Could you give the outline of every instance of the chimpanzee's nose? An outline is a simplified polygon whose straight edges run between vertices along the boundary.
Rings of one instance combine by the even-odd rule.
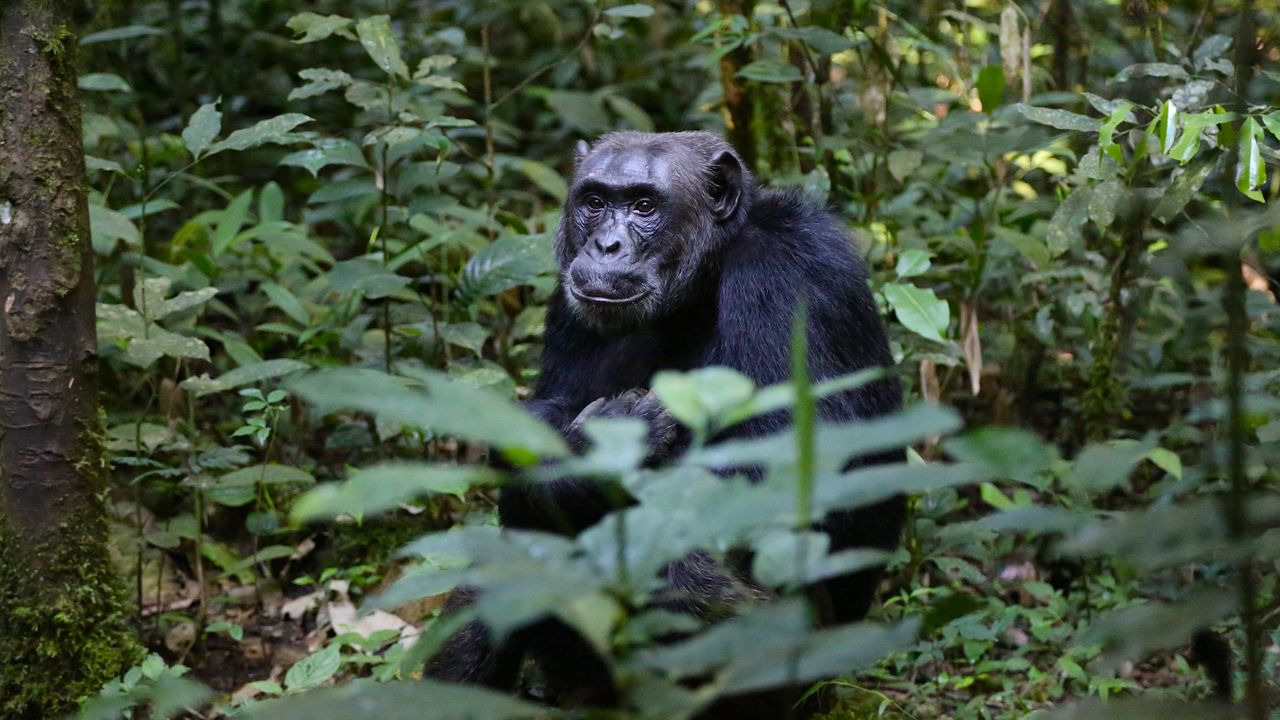
[[[599,236],[594,240],[597,250],[604,255],[612,255],[616,253],[621,249],[622,245],[621,239],[618,237],[618,233],[608,232]]]

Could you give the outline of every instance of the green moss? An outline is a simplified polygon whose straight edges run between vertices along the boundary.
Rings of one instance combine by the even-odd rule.
[[[101,685],[141,659],[142,651],[126,624],[123,594],[104,543],[102,509],[89,504],[32,543],[7,522],[0,522],[0,718],[54,718],[74,710],[82,700],[97,693]]]

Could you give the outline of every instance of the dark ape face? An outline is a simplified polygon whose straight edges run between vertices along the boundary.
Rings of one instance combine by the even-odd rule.
[[[584,323],[602,332],[619,332],[638,327],[678,308],[687,301],[708,260],[743,212],[749,178],[729,145],[707,133],[615,133],[601,138],[593,148],[581,148],[578,165],[557,238],[562,287],[569,306]]]

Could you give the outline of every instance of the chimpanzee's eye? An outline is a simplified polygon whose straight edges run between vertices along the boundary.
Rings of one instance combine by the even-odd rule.
[[[603,210],[606,205],[605,201],[599,195],[588,195],[585,200],[585,205],[590,211],[597,212]]]
[[[642,215],[648,215],[656,210],[656,205],[653,200],[646,198],[642,198],[633,203],[632,210],[635,212]]]

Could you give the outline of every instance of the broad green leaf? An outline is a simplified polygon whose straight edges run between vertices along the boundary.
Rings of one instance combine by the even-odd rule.
[[[1186,71],[1180,66],[1168,63],[1139,63],[1128,66],[1116,75],[1115,82],[1125,82],[1134,78],[1151,77],[1162,77],[1186,80],[1189,76]]]
[[[89,34],[79,40],[80,45],[88,45],[97,43],[132,39],[136,38],[164,34],[160,29],[143,25],[129,25],[109,29]]]
[[[1049,250],[1044,243],[1032,236],[1004,226],[995,227],[995,236],[1013,247],[1034,266],[1038,269],[1047,268],[1052,258]]]
[[[922,151],[915,149],[897,149],[888,154],[888,165],[891,175],[900,182],[904,182],[922,163],[924,155]]]
[[[983,465],[992,476],[1011,479],[1026,483],[1032,483],[1038,474],[1047,469],[1058,456],[1057,449],[1027,430],[1015,428],[988,427],[978,429],[961,436],[945,440],[942,444],[943,449],[956,460]]]
[[[1263,126],[1272,136],[1275,140],[1280,141],[1280,111],[1275,111],[1264,115],[1258,116]]]
[[[547,716],[547,707],[515,698],[509,694],[474,685],[464,685],[422,679],[385,683],[360,680],[337,687],[319,689],[296,696],[277,699],[256,705],[246,716],[252,720],[302,720],[306,718],[341,718],[345,720],[423,720],[425,713],[433,720],[533,720]]]
[[[853,41],[843,35],[823,27],[811,25],[800,27],[774,27],[768,29],[767,34],[784,39],[803,42],[821,55],[830,55],[853,47]]]
[[[1099,120],[1065,110],[1032,106],[1021,102],[1012,106],[1025,117],[1033,122],[1064,130],[1072,130],[1088,132],[1097,132],[1102,125]]]
[[[568,185],[558,172],[546,164],[530,159],[521,159],[516,167],[538,187],[561,203],[566,199],[568,192]]]
[[[289,100],[304,99],[324,94],[333,90],[350,86],[354,79],[344,71],[325,68],[308,68],[301,70],[298,74],[301,79],[307,81],[304,85],[294,88],[288,95]]]
[[[126,351],[126,359],[141,367],[149,366],[161,357],[182,358],[209,361],[209,348],[202,340],[173,333],[154,325],[149,328],[146,337],[136,337],[129,341]]]
[[[412,371],[412,380],[354,368],[317,372],[294,383],[292,388],[323,411],[350,409],[368,412],[382,421],[427,429],[443,434],[545,457],[565,457],[569,449],[560,435],[509,400],[469,386],[436,372]]]
[[[172,315],[206,303],[218,294],[218,289],[214,287],[207,287],[199,290],[183,292],[172,298],[164,300],[148,314],[156,320],[162,320]]]
[[[1117,143],[1113,141],[1114,134],[1119,125],[1127,120],[1133,105],[1126,101],[1119,104],[1102,124],[1099,130],[1099,145],[1102,151],[1106,153],[1118,163],[1123,163],[1123,152]]]
[[[236,239],[238,233],[248,219],[249,212],[253,198],[253,189],[247,189],[234,198],[228,206],[217,215],[218,219],[211,241],[213,258],[222,255]]]
[[[271,301],[273,305],[282,311],[291,319],[303,327],[309,326],[310,320],[310,315],[299,299],[288,289],[274,282],[266,282],[261,285],[261,288]]]
[[[286,484],[296,484],[311,485],[315,484],[315,479],[311,474],[299,468],[273,463],[268,463],[243,468],[221,476],[214,482],[213,487],[225,488],[253,486],[259,484],[269,485]]]
[[[1140,662],[1155,652],[1186,644],[1194,633],[1215,623],[1238,610],[1236,593],[1229,589],[1200,589],[1177,603],[1149,602],[1112,611],[1097,620],[1081,638],[1081,642],[1100,645],[1104,651],[1092,669],[1104,673],[1115,672],[1125,661]]]
[[[901,279],[919,276],[926,272],[930,268],[932,253],[924,250],[914,248],[905,250],[899,255],[895,268],[895,274]]]
[[[1238,157],[1236,172],[1236,185],[1238,190],[1247,197],[1258,202],[1266,202],[1259,189],[1266,181],[1266,167],[1260,151],[1261,128],[1255,118],[1249,117],[1244,122],[1240,131]]]
[[[250,363],[227,372],[215,379],[211,379],[207,374],[185,380],[179,385],[182,389],[193,392],[199,397],[215,392],[219,392],[268,379],[278,377],[310,368],[308,364],[295,360],[282,358]]]
[[[91,73],[78,77],[78,88],[82,90],[95,91],[112,91],[131,92],[132,89],[126,81],[118,75],[110,73]]]
[[[325,138],[315,142],[316,148],[297,151],[286,156],[280,161],[281,165],[304,167],[315,177],[321,169],[330,165],[347,165],[366,169],[370,168],[361,148],[349,140],[338,138]]]
[[[723,367],[708,367],[686,372],[660,371],[653,378],[652,389],[673,417],[697,432],[703,431],[714,419],[749,400],[755,389],[754,383],[739,372]]]
[[[503,235],[471,258],[467,263],[460,278],[457,291],[459,299],[468,303],[480,298],[494,295],[510,288],[529,283],[537,278],[553,274],[557,268],[551,241],[546,235]]]
[[[349,39],[355,38],[349,29],[352,23],[351,19],[335,14],[324,16],[311,12],[303,12],[294,16],[287,21],[286,26],[296,34],[292,42],[301,43],[315,42],[326,38],[336,33]]]
[[[936,296],[932,289],[920,288],[910,284],[888,283],[883,286],[883,293],[895,312],[896,317],[906,328],[925,338],[941,343],[946,343],[945,336],[949,322],[950,315],[947,301]]]
[[[495,471],[479,466],[432,465],[407,463],[392,463],[354,472],[345,482],[321,484],[293,502],[292,516],[296,522],[304,522],[347,514],[358,517],[368,517],[396,508],[401,504],[429,494],[449,494],[461,498],[468,488],[494,484],[500,477]]]
[[[1163,470],[1178,479],[1182,479],[1182,465],[1180,457],[1174,452],[1164,448],[1156,447],[1147,454],[1147,458]]]
[[[386,15],[377,15],[360,19],[356,25],[356,31],[362,45],[370,57],[385,72],[407,80],[410,76],[409,70],[402,58],[399,44],[391,29],[390,18]]]
[[[1089,187],[1079,187],[1062,201],[1051,218],[1046,234],[1046,240],[1051,254],[1055,257],[1082,243],[1082,228],[1088,219],[1088,212],[1092,191]]]
[[[250,127],[233,132],[225,139],[211,146],[208,153],[210,155],[227,150],[243,150],[266,144],[287,144],[300,140],[291,131],[301,124],[312,121],[309,116],[297,113],[289,113],[261,121]]]
[[[1156,120],[1156,136],[1160,139],[1161,151],[1167,155],[1170,154],[1177,139],[1178,119],[1178,109],[1171,101],[1166,101],[1161,107],[1161,111]]]
[[[341,666],[342,661],[340,653],[340,647],[337,643],[333,643],[293,664],[286,674],[284,683],[286,688],[289,692],[296,692],[319,686],[334,676]]]
[[[1215,163],[1211,162],[1203,162],[1197,166],[1187,168],[1177,175],[1160,197],[1153,212],[1154,216],[1163,222],[1170,222],[1186,205],[1198,191],[1213,171]]]
[[[803,76],[800,70],[793,65],[774,60],[756,60],[741,68],[737,74],[740,77],[750,80],[767,83],[783,83],[798,82],[803,80]]]
[[[979,72],[976,84],[982,111],[988,114],[992,114],[1000,104],[1003,98],[1006,82],[1003,68],[999,65],[986,65]]]
[[[1074,463],[1075,476],[1080,485],[1091,492],[1104,492],[1112,489],[1127,479],[1130,473],[1139,462],[1146,457],[1154,445],[1154,438],[1148,438],[1142,442],[1128,441],[1115,441],[1091,444],[1081,451]]]
[[[605,16],[627,18],[643,18],[651,16],[655,9],[650,5],[637,3],[618,6],[606,9],[602,12]]]
[[[117,241],[123,241],[127,246],[138,247],[141,243],[140,234],[136,226],[120,212],[98,204],[89,203],[89,215],[92,240],[95,252],[99,254],[108,254],[115,248]]]
[[[182,132],[182,137],[184,144],[193,157],[200,158],[211,145],[221,130],[222,115],[217,109],[218,101],[202,105],[191,117],[186,128]]]
[[[448,343],[471,350],[478,357],[482,357],[484,345],[489,335],[489,330],[479,323],[470,322],[466,323],[447,323],[440,326],[441,337]]]

